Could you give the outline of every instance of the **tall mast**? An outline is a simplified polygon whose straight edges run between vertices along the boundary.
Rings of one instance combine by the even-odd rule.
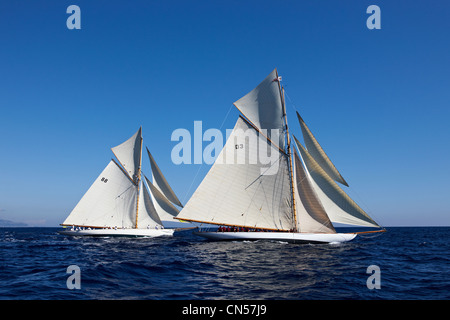
[[[283,115],[285,123],[286,128],[287,148],[287,153],[289,160],[290,182],[291,187],[292,203],[294,223],[294,231],[297,231],[297,225],[296,204],[295,200],[294,183],[293,171],[292,156],[290,141],[290,138],[288,125],[287,118],[285,103],[284,94],[284,87],[281,86],[280,81],[278,81],[279,86],[280,90],[280,95],[282,103],[283,111]],[[277,74],[277,80],[278,78],[278,72]]]
[[[137,176],[137,182],[136,180],[137,186],[137,191],[136,210],[136,216],[135,227],[137,230],[138,226],[138,217],[139,201],[140,189],[141,171],[142,153],[142,145],[143,139],[141,135],[140,143],[140,147],[139,164]]]

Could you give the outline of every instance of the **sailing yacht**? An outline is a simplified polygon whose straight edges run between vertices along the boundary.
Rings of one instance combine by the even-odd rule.
[[[338,183],[348,188],[347,183],[325,153],[299,114],[297,115],[304,139],[305,148],[295,136],[293,144],[289,131],[284,98],[284,88],[280,85],[281,80],[275,68],[257,87],[233,104],[241,113],[233,130],[211,168],[191,198],[175,218],[198,223],[219,226],[216,230],[195,232],[201,236],[213,240],[274,240],[303,243],[324,243],[345,242],[353,239],[360,233],[337,233],[332,222],[371,227],[382,228],[344,192]],[[265,151],[275,160],[269,163],[260,157]],[[295,142],[299,152],[292,146]]]
[[[81,199],[66,219],[61,225],[65,227],[60,234],[79,236],[110,236],[149,237],[172,236],[175,229],[165,229],[162,221],[171,219],[180,212],[174,205],[182,207],[181,203],[166,180],[148,149],[147,152],[152,170],[153,184],[141,171],[141,160],[143,141],[141,127],[133,136],[121,144],[111,149],[117,160],[112,159]]]

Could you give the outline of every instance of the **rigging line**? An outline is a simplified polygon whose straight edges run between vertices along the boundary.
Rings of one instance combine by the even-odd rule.
[[[118,209],[118,205],[116,201],[115,201],[113,209],[110,210],[106,212],[102,215],[92,220],[92,222],[103,221],[104,218],[107,217],[111,217],[111,213],[112,214],[115,216],[120,210]],[[127,188],[114,199],[114,200],[122,199],[122,197],[121,196],[127,192],[132,188],[133,188],[133,185],[131,185]],[[125,215],[122,215],[121,221],[122,225],[121,227],[123,228],[124,227],[124,223]],[[106,226],[98,226],[98,228],[103,228]]]
[[[191,190],[194,183],[197,178],[198,175],[202,167],[203,167],[203,162],[200,167],[198,169],[189,187],[185,193],[184,197],[183,198],[183,203],[187,204],[187,198],[190,191]]]
[[[228,117],[231,110],[233,106],[234,105],[230,105],[229,109],[225,117],[222,122],[221,126],[220,126],[219,130],[221,130],[223,126],[224,125],[226,120]]]
[[[124,193],[128,192],[129,189],[135,186],[131,185],[127,188],[114,199],[116,199],[121,197]]]
[[[248,195],[250,199],[250,202],[246,209],[242,215],[248,213],[249,209],[252,205],[260,211],[265,206],[267,206],[272,213],[273,209],[273,203],[271,208],[270,204],[269,204],[267,195],[261,180],[260,179],[259,184],[259,185],[255,190],[253,194],[254,195]],[[264,204],[260,206],[254,202],[254,198],[256,194],[260,191],[261,188],[263,195],[264,193]],[[268,168],[244,189],[245,191],[249,188],[264,175],[264,173],[268,171],[275,163],[276,162],[274,162],[271,167]],[[277,160],[278,163],[282,157],[281,153],[280,156]],[[280,166],[277,170],[281,170]],[[246,215],[245,218],[247,217]]]
[[[197,177],[204,165],[204,164],[203,160],[195,175],[193,180],[192,181],[183,198],[183,201],[186,205],[187,201],[187,198],[192,188],[195,181],[196,181]],[[222,122],[222,123],[219,129],[221,131],[224,125],[226,120],[228,117],[233,106],[230,106],[228,111]],[[224,145],[225,147],[226,142],[225,140]],[[218,155],[216,155],[216,160]]]
[[[297,112],[298,110],[296,106],[294,104],[292,100],[286,92],[286,89],[285,92],[285,97],[286,95],[290,103],[292,109]]]
[[[246,224],[247,216],[247,214],[252,206],[261,212],[261,209],[266,205],[269,209],[267,210],[272,210],[269,205],[267,198],[266,192],[264,188],[264,185],[260,183],[256,190],[255,190],[253,195],[248,195],[250,199],[250,202],[243,214],[241,215],[245,217],[244,221],[244,225]],[[254,200],[255,197],[260,190],[261,188],[263,195],[264,193],[264,202],[261,206],[257,204]],[[267,219],[268,218],[263,215],[259,215],[259,217],[258,222],[252,227],[256,228],[258,223],[262,223],[266,222],[270,223],[272,221]]]
[[[251,186],[258,180],[263,176],[265,175],[265,171],[266,172],[272,168],[272,166],[276,163],[274,162],[273,162],[270,167],[266,168],[268,169],[266,170],[262,173],[252,182],[244,189],[246,190]],[[281,153],[280,156],[277,160],[278,162],[281,159],[282,155]]]
[[[306,179],[307,179],[306,173],[305,175],[300,181],[299,180],[297,184],[302,184],[302,182]]]
[[[352,194],[352,197],[349,196],[351,195],[347,195],[352,199],[356,196],[357,200],[358,198],[358,203],[362,204],[366,209],[365,211],[363,208],[361,208],[366,214],[370,216],[370,218],[374,221],[381,227],[383,227],[379,224],[379,220],[376,214],[373,214],[373,212],[367,204],[363,199],[357,192],[355,187],[353,187],[352,190],[349,190],[349,194]],[[355,203],[357,202],[355,201],[354,201]]]

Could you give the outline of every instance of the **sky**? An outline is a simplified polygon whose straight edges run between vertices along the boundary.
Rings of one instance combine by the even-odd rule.
[[[170,140],[173,131],[182,127],[194,133],[194,121],[202,121],[203,130],[232,128],[239,114],[233,103],[255,87],[276,67],[286,90],[286,104],[291,132],[298,136],[302,135],[294,113],[298,111],[350,186],[349,195],[380,224],[386,226],[450,226],[450,168],[450,128],[450,3],[446,1],[313,0],[307,1],[194,0],[134,1],[74,0],[32,1],[0,1],[0,219],[25,223],[29,226],[58,226],[67,216],[113,156],[110,149],[126,140],[142,126],[144,141],[181,201],[185,204],[209,169],[209,164],[173,164],[170,153],[178,142]],[[66,22],[70,15],[65,11],[73,3],[81,9],[81,29],[68,29]],[[365,11],[371,4],[380,7],[381,29],[369,29],[365,23],[371,15]],[[143,172],[150,173],[149,160],[143,157]]]

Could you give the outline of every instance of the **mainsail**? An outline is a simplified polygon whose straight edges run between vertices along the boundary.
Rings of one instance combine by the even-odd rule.
[[[273,145],[248,122],[242,118],[238,118],[237,122],[224,147],[206,176],[183,209],[177,214],[177,219],[214,224],[278,230],[291,230],[294,226],[292,215],[291,198],[287,156]],[[259,149],[270,150],[270,154],[276,155],[274,163],[262,163],[258,157]],[[273,170],[275,174],[269,174],[273,166],[277,166],[277,170]]]
[[[106,167],[94,182],[63,223],[63,225],[73,225],[91,227],[118,227],[129,228],[134,227],[137,197],[137,187],[124,172],[115,161],[111,160]]]

